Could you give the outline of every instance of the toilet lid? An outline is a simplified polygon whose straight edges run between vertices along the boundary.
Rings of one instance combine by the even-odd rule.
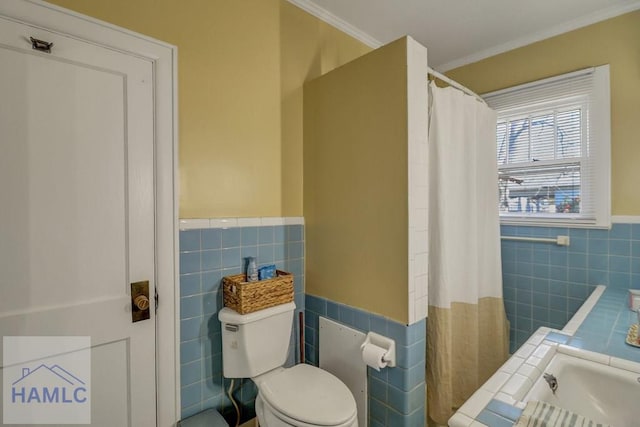
[[[328,426],[339,425],[347,421],[354,416],[356,409],[355,400],[350,391],[338,378],[328,372],[306,364],[300,364],[291,368],[283,370],[280,374],[273,376],[261,384],[260,391],[262,398],[278,411],[291,418],[310,424]]]

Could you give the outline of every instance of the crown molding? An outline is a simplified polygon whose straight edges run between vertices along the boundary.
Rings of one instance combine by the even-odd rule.
[[[556,36],[565,33],[615,17],[627,13],[640,9],[640,0],[637,0],[632,3],[610,7],[593,13],[558,25],[490,48],[478,52],[443,64],[436,65],[434,68],[441,72],[444,72],[494,56],[521,47]]]
[[[375,49],[383,45],[383,43],[361,30],[311,1],[312,0],[286,0],[319,19],[345,33],[360,41],[371,48]]]

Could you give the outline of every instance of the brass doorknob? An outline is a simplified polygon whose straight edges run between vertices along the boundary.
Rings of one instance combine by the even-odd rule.
[[[149,298],[144,295],[137,295],[139,296],[135,297],[133,301],[136,307],[140,310],[145,310],[149,308]]]
[[[134,282],[130,284],[131,288],[131,314],[133,323],[144,320],[150,319],[150,298],[149,281],[144,281]]]

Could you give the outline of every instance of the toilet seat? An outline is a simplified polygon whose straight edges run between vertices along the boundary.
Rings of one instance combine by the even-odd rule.
[[[355,400],[349,389],[336,377],[328,372],[316,367],[305,364],[300,364],[270,376],[260,383],[259,394],[265,405],[276,416],[289,424],[299,426],[351,426],[357,415]]]

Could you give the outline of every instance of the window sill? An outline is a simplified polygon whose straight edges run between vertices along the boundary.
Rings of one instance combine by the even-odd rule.
[[[611,229],[611,221],[608,217],[606,221],[597,222],[593,220],[584,220],[573,218],[568,218],[564,219],[558,218],[549,219],[545,218],[532,218],[510,217],[504,217],[500,216],[500,225],[519,226],[547,227],[570,228],[599,229]]]

